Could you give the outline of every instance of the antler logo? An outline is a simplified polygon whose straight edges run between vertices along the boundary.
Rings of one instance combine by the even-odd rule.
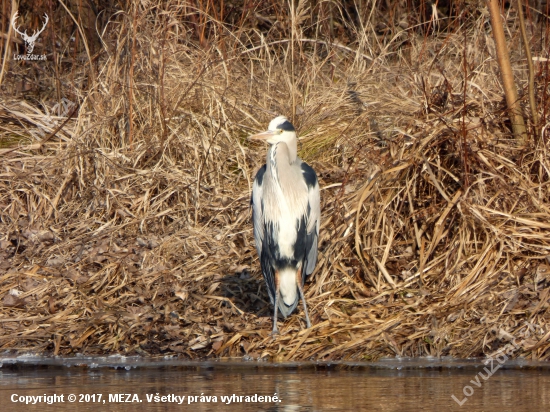
[[[46,26],[49,21],[49,17],[46,13],[44,14],[45,20],[42,29],[33,32],[32,36],[27,35],[27,31],[21,32],[16,25],[16,21],[18,17],[18,10],[14,15],[11,22],[14,29],[17,33],[21,35],[26,44],[27,50],[27,54],[32,54],[34,49],[35,43],[39,36],[44,30]]]

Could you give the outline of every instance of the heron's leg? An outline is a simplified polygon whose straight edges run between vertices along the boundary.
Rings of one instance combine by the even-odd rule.
[[[275,284],[275,294],[274,307],[273,324],[272,335],[276,335],[280,332],[278,332],[277,321],[278,308],[279,294],[280,288],[279,275],[279,271],[275,270],[274,276]]]
[[[303,292],[302,279],[301,266],[297,271],[296,277],[296,281],[301,299],[303,303],[304,311],[306,319],[307,328],[311,328],[311,324],[308,313],[307,306],[304,294]]]

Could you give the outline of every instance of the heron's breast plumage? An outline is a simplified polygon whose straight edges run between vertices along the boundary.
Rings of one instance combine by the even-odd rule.
[[[287,184],[284,183],[284,179],[290,180],[288,176],[282,176],[282,173],[274,174],[268,169],[264,178],[264,221],[266,225],[272,228],[272,232],[280,251],[282,257],[292,258],[294,255],[294,249],[297,239],[300,222],[307,216],[308,199],[307,192],[307,187],[301,175],[291,172],[289,175],[295,174],[294,179]]]

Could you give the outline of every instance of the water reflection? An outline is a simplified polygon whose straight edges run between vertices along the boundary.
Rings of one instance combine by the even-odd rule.
[[[369,411],[464,410],[502,411],[504,404],[506,410],[545,410],[550,403],[550,393],[546,390],[550,383],[550,370],[545,366],[498,370],[488,380],[476,379],[477,373],[482,369],[479,362],[460,367],[401,368],[361,367],[341,367],[333,369],[318,365],[278,366],[253,364],[176,364],[171,366],[170,362],[127,368],[122,364],[120,368],[79,366],[66,367],[9,363],[4,362],[0,372],[0,402],[3,410],[16,411],[91,410],[137,411],[152,410],[165,411],[180,410],[208,411],[212,410],[243,411]],[[54,395],[64,395],[63,401],[49,405],[43,402],[33,405],[24,404],[26,398]],[[76,402],[70,402],[67,397],[71,394],[77,395]],[[464,402],[461,407],[456,401]],[[465,386],[472,388],[464,391]]]

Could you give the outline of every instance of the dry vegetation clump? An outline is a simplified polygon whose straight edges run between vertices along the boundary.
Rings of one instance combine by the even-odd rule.
[[[0,349],[62,355],[78,353],[177,354],[188,358],[243,356],[290,360],[368,360],[386,356],[443,356],[468,357],[492,354],[514,338],[518,348],[514,355],[546,360],[550,356],[549,321],[550,255],[549,65],[547,20],[531,18],[528,24],[535,60],[539,125],[532,128],[528,147],[519,147],[511,135],[488,18],[481,2],[466,2],[460,16],[449,8],[444,18],[396,6],[390,10],[381,5],[351,10],[348,2],[314,5],[298,0],[295,12],[277,4],[253,9],[236,2],[230,14],[209,2],[195,6],[182,0],[143,2],[102,16],[100,38],[87,30],[82,9],[71,32],[59,31],[57,43],[44,41],[36,50],[48,51],[48,62],[5,61],[0,112],[2,146],[0,162]],[[322,188],[322,220],[319,263],[305,290],[314,327],[305,331],[301,310],[279,324],[282,335],[271,338],[271,311],[254,246],[249,200],[252,178],[265,159],[266,147],[250,144],[245,137],[264,128],[278,113],[291,117],[300,134],[300,155],[317,170]],[[506,10],[508,39],[526,118],[528,114],[526,62],[522,55],[515,10]],[[65,9],[50,10],[50,19],[60,27],[70,19]],[[57,116],[47,117],[56,103]]]

